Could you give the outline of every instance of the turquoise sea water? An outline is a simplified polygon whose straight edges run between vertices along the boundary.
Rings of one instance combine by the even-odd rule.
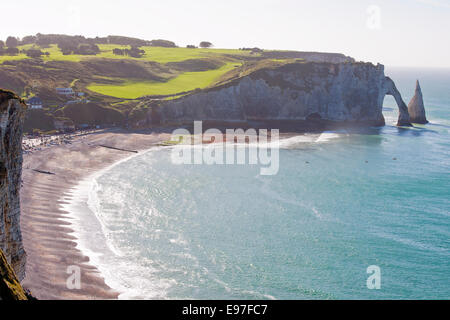
[[[387,69],[385,73],[393,78],[407,103],[413,95],[416,77],[420,79],[430,124],[409,129],[394,127],[397,113],[394,99],[385,98],[386,127],[355,131],[346,131],[294,137],[281,143],[279,173],[274,176],[260,176],[258,166],[228,165],[173,165],[170,160],[170,148],[159,148],[118,164],[95,179],[90,188],[88,203],[95,220],[84,219],[85,228],[101,227],[86,238],[83,245],[110,285],[122,292],[121,298],[255,299],[447,299],[450,295],[450,70]],[[381,290],[368,290],[366,268],[375,264],[381,268]]]

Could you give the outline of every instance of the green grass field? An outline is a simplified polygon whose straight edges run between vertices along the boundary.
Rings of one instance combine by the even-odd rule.
[[[128,46],[120,46],[112,44],[108,45],[99,45],[101,52],[97,57],[120,59],[128,58],[128,59],[152,61],[160,63],[177,62],[195,58],[210,57],[216,55],[222,55],[227,54],[243,56],[248,56],[250,55],[248,51],[243,51],[236,49],[203,49],[199,48],[195,49],[183,48],[149,47],[148,46],[140,47],[145,53],[142,58],[133,58],[114,55],[111,51],[115,48],[128,48]]]
[[[181,73],[167,81],[158,82],[153,80],[137,79],[120,76],[115,78],[95,74],[86,89],[101,95],[122,99],[135,99],[147,95],[172,95],[210,86],[219,79],[222,75],[240,65],[245,61],[247,57],[255,57],[250,52],[237,49],[172,48],[144,46],[140,48],[146,52],[141,58],[134,58],[126,56],[114,55],[112,50],[115,48],[125,49],[130,47],[116,44],[99,44],[100,53],[96,55],[63,55],[55,43],[46,48],[42,48],[35,45],[34,44],[18,46],[19,50],[35,48],[50,53],[41,57],[42,61],[63,61],[78,62],[90,59],[113,59],[143,61],[150,61],[165,64],[172,62],[179,62],[192,59],[213,59],[225,64],[217,69],[198,72],[192,71]],[[6,61],[29,59],[25,54],[20,54],[16,56],[0,56],[0,64]],[[70,86],[72,87],[80,80],[78,79],[72,79]],[[106,84],[103,80],[114,80],[115,84]],[[171,72],[176,74],[180,70],[174,69]],[[98,81],[94,80],[96,78],[100,79]]]
[[[28,57],[24,54],[20,54],[15,56],[10,56],[4,55],[6,56],[0,56],[0,64],[4,64],[2,63],[6,61],[10,61],[21,60],[28,59]]]
[[[135,99],[145,95],[170,95],[182,92],[194,90],[198,88],[205,88],[211,85],[223,74],[241,65],[240,63],[230,62],[217,69],[201,72],[189,72],[183,73],[177,77],[165,82],[141,81],[123,80],[122,84],[116,85],[92,84],[87,87],[88,90],[104,95],[125,99]]]
[[[249,52],[236,49],[205,49],[199,48],[195,49],[181,48],[176,48],[154,47],[145,46],[140,48],[146,52],[141,58],[134,58],[126,56],[113,55],[113,49],[118,48],[122,49],[130,47],[127,46],[112,44],[102,44],[98,45],[101,52],[95,56],[85,55],[63,55],[57,46],[54,44],[47,48],[40,48],[39,46],[29,45],[18,46],[18,50],[34,48],[40,49],[44,52],[49,52],[50,56],[42,56],[43,61],[67,61],[78,62],[85,59],[98,58],[123,59],[151,61],[160,63],[177,62],[196,58],[209,57],[217,55],[222,55],[226,54],[242,56],[250,56]],[[27,59],[26,54],[20,54],[16,56],[0,56],[0,63],[6,61]]]

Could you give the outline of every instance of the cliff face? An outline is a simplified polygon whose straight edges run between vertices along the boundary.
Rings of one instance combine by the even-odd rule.
[[[382,114],[382,106],[385,95],[389,94],[395,97],[400,110],[399,125],[409,125],[409,117],[407,108],[393,82],[384,75],[384,66],[367,63],[344,63],[311,62],[307,63],[291,63],[275,67],[259,69],[244,76],[238,77],[224,84],[174,100],[162,101],[148,113],[148,120],[152,122],[169,123],[189,122],[195,120],[228,121],[249,121],[318,120],[334,122],[350,122],[365,125],[384,125],[384,118]]]
[[[415,93],[414,97],[413,97],[408,105],[408,110],[411,118],[411,122],[422,124],[425,124],[429,122],[426,118],[425,110],[424,106],[423,97],[420,85],[418,79],[416,83]]]
[[[0,248],[0,300],[28,300],[27,294],[19,282],[13,270],[9,264],[2,250]]]
[[[24,278],[26,257],[22,242],[22,238],[20,228],[20,207],[19,194],[21,182],[22,158],[22,149],[21,145],[22,137],[22,125],[26,107],[21,100],[17,96],[10,92],[0,90],[0,249],[3,250],[7,260],[10,264],[20,281]]]

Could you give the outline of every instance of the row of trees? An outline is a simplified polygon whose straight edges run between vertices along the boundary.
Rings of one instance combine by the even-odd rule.
[[[82,55],[95,55],[101,52],[99,48],[96,44],[82,43],[77,44],[65,41],[64,41],[57,44],[59,49],[62,51],[63,55],[77,54]]]
[[[33,49],[23,50],[21,52],[26,54],[28,57],[33,58],[39,58],[44,55],[47,56],[51,55],[48,53],[50,52],[44,52],[38,49],[37,49],[31,48]]]
[[[134,57],[135,58],[141,58],[145,53],[145,51],[137,47],[131,47],[131,49],[126,49],[114,48],[113,50],[113,54],[117,55]]]
[[[103,37],[87,38],[83,36],[74,36],[58,34],[41,34],[39,33],[34,36],[26,36],[21,39],[15,37],[9,36],[6,41],[6,47],[16,47],[20,45],[35,44],[45,48],[51,44],[60,44],[65,45],[70,42],[72,46],[77,46],[81,44],[89,44],[93,45],[98,44],[107,44],[128,45],[134,47],[148,46],[171,47],[176,47],[175,43],[171,41],[160,39],[148,41],[136,38],[110,35],[111,36]]]
[[[71,46],[72,48],[77,47],[81,44],[88,44],[92,45],[101,44],[107,44],[128,45],[132,47],[152,46],[163,47],[176,47],[176,44],[172,41],[160,39],[148,41],[136,38],[110,35],[111,36],[103,37],[87,38],[83,36],[73,36],[58,34],[41,34],[39,33],[34,36],[26,36],[21,39],[10,36],[7,38],[6,43],[0,40],[0,48],[5,46],[10,47],[16,47],[20,45],[35,44],[45,48],[52,44],[56,44],[65,47]],[[211,42],[207,41],[202,41],[198,46],[202,48],[208,48],[213,46]],[[192,48],[196,46],[190,44],[188,47]]]
[[[206,41],[202,41],[199,45],[199,47],[204,48],[208,48],[213,47],[213,44],[210,42]],[[189,48],[194,49],[198,47],[194,45],[193,45],[187,45],[186,48]]]
[[[50,52],[43,52],[39,49],[33,48],[26,50],[20,50],[16,47],[11,47],[5,48],[7,47],[1,47],[0,50],[0,55],[10,55],[12,56],[17,55],[20,53],[26,54],[28,57],[33,58],[38,58],[44,55],[48,56]]]
[[[26,36],[21,39],[15,37],[9,36],[5,42],[0,39],[0,55],[16,55],[20,53],[17,47],[23,45],[35,44],[42,48],[46,48],[55,43],[64,55],[76,54],[85,55],[95,55],[101,52],[97,44],[110,44],[129,45],[132,49],[125,49],[115,48],[113,51],[114,54],[141,58],[146,52],[138,47],[145,46],[170,47],[176,47],[175,43],[171,41],[159,39],[149,41],[135,38],[119,36],[114,36],[90,38],[86,38],[83,36],[73,36],[54,34],[45,35],[39,33],[34,36]],[[28,50],[22,50],[27,56],[35,58],[50,54],[47,52],[43,52],[38,49],[32,48]],[[202,41],[198,46],[202,48],[209,48],[214,45],[208,41]],[[188,45],[187,48],[198,48],[194,45]]]

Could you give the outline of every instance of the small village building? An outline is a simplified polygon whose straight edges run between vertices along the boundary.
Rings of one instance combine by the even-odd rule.
[[[34,109],[42,109],[43,105],[42,100],[40,98],[36,97],[31,97],[33,98],[28,99],[27,104],[29,108]]]
[[[54,125],[55,129],[61,132],[71,132],[75,131],[75,126],[72,120],[68,119],[55,119],[54,121]]]
[[[64,103],[66,104],[63,105],[78,104],[86,104],[91,102],[90,100],[84,99],[80,99],[76,100],[70,100]]]
[[[57,94],[64,95],[74,95],[75,93],[72,88],[56,88],[56,90]]]

